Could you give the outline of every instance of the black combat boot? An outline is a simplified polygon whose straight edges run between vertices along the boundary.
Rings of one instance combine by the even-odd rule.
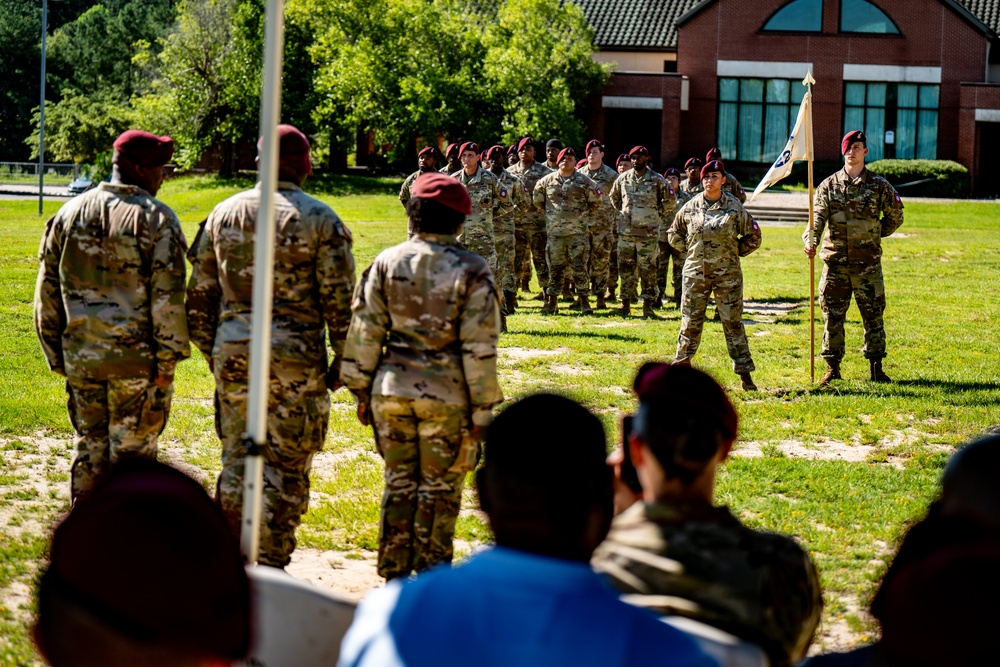
[[[595,309],[604,309],[607,307],[605,297],[603,291],[596,295],[596,300]]]
[[[882,365],[882,360],[870,360],[871,381],[881,383],[889,383],[893,381],[883,372]]]
[[[630,316],[630,307],[631,303],[629,299],[623,298],[621,301],[621,305],[617,312],[619,315],[626,316]]]
[[[838,380],[842,379],[840,368],[840,361],[827,360],[827,370],[816,386],[821,387],[828,385],[833,380]]]
[[[744,391],[758,391],[757,387],[753,380],[750,372],[744,372],[738,374],[741,380],[741,386]]]

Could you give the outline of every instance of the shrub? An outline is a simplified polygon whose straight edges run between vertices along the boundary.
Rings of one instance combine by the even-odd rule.
[[[970,182],[968,169],[957,162],[944,160],[913,160],[883,159],[871,163],[867,166],[871,171],[882,176],[898,189],[902,196],[918,196],[963,198],[968,196],[970,189]]]

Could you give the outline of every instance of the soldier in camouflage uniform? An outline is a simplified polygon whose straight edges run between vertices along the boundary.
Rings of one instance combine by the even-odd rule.
[[[512,166],[518,163],[519,159],[517,148],[517,143],[510,145],[506,150],[506,163],[505,168]]]
[[[589,270],[592,290],[596,297],[596,309],[606,308],[605,295],[608,289],[612,256],[612,248],[614,244],[618,218],[617,212],[611,204],[610,197],[604,196],[602,200],[602,208],[591,217],[589,228],[590,252]],[[618,176],[618,172],[603,162],[604,146],[596,140],[591,140],[586,146],[587,157],[586,162],[581,168],[581,173],[595,181],[602,193],[609,193],[614,182]],[[614,292],[613,284],[610,291]]]
[[[546,143],[545,151],[546,157],[545,166],[551,171],[557,171],[559,168],[559,163],[558,156],[564,147],[560,139],[556,138],[550,138]]]
[[[422,149],[418,154],[418,170],[414,172],[403,181],[399,195],[399,199],[404,208],[411,197],[410,190],[414,182],[421,174],[436,171],[437,165],[438,150],[434,147],[429,146]],[[412,228],[408,227],[407,232],[408,238],[412,238],[414,232]]]
[[[498,271],[494,229],[494,218],[499,214],[505,214],[514,210],[510,194],[493,173],[479,165],[479,148],[474,142],[467,142],[461,145],[459,153],[464,169],[452,174],[467,190],[472,201],[472,213],[466,218],[458,239],[465,247],[475,252],[487,260],[496,279]]]
[[[385,490],[381,506],[378,573],[388,580],[451,561],[453,536],[466,474],[475,467],[481,440],[492,417],[491,408],[503,400],[496,373],[499,308],[496,285],[486,261],[457,242],[454,235],[473,208],[467,191],[450,178],[431,174],[416,181],[408,211],[419,233],[411,240],[381,252],[366,272],[356,289],[342,375],[345,384],[358,398],[358,417],[362,424],[373,423],[378,451],[385,460]]]
[[[260,539],[260,563],[278,567],[287,566],[295,546],[295,531],[308,507],[311,460],[324,444],[330,408],[329,392],[339,386],[339,369],[350,316],[350,303],[355,277],[351,233],[329,206],[305,194],[299,186],[311,170],[307,137],[290,125],[278,126],[280,152],[276,212],[276,232],[267,441],[264,451],[263,518]],[[216,381],[216,427],[222,443],[222,470],[218,479],[217,498],[234,534],[239,537],[243,501],[244,451],[242,440],[246,427],[252,287],[254,276],[254,229],[260,206],[259,187],[235,195],[218,205],[202,225],[189,255],[193,270],[187,294],[187,312],[192,340],[208,360]],[[328,365],[326,330],[335,359]]]
[[[572,148],[565,148],[556,156],[560,169],[541,178],[535,186],[532,197],[534,207],[544,213],[546,221],[548,267],[550,276],[561,276],[568,266],[572,273],[572,280],[581,303],[581,310],[585,315],[593,312],[589,302],[589,291],[590,279],[588,272],[589,250],[588,220],[602,208],[602,194],[598,184],[575,169],[576,155]],[[547,297],[543,312],[550,315],[558,310],[559,285],[550,281],[547,291]]]
[[[66,378],[70,420],[74,426],[77,454],[71,470],[71,494],[74,501],[90,492],[118,460],[129,457],[156,458],[158,438],[168,418],[176,364],[189,356],[188,330],[184,312],[185,240],[176,214],[154,197],[163,181],[163,166],[173,155],[172,139],[130,129],[114,142],[112,179],[66,203],[46,225],[39,252],[40,266],[34,300],[34,325],[50,369]]]
[[[545,218],[543,213],[533,208],[524,215],[515,231],[516,254],[515,266],[522,269],[529,259],[533,262],[541,290],[540,299],[545,301],[549,278],[545,252],[546,244]],[[535,148],[533,140],[529,137],[524,137],[518,144],[519,162],[506,170],[521,180],[531,198],[536,182],[552,170],[535,161]],[[525,275],[530,279],[530,264]]]
[[[672,259],[673,269],[671,276],[672,300],[676,308],[680,308],[682,288],[682,273],[684,258],[682,254],[670,245],[668,235],[669,225],[660,229],[658,237],[659,254],[657,276],[658,297],[656,303],[657,307],[662,306],[662,300],[666,292],[667,277],[670,272],[670,265]],[[671,167],[664,172],[664,176],[676,196],[676,206],[678,210],[692,197],[680,189],[680,180],[681,174],[678,169]]]
[[[751,374],[755,369],[742,320],[743,296],[743,277],[739,258],[748,255],[761,246],[761,228],[734,196],[723,190],[725,168],[722,162],[712,161],[702,168],[703,192],[696,195],[679,210],[668,232],[669,241],[674,248],[685,254],[681,310],[682,318],[676,356],[677,363],[689,363],[699,347],[709,297],[714,293],[734,371],[740,376],[744,390],[756,390]]]
[[[864,159],[868,153],[866,136],[856,129],[845,136],[841,144],[846,167],[822,182],[815,193],[815,223],[811,239],[808,230],[803,234],[806,256],[813,257],[822,240],[821,257],[825,263],[820,285],[820,302],[824,319],[822,355],[829,367],[820,382],[820,387],[840,377],[840,364],[845,352],[844,324],[852,293],[857,301],[864,328],[864,354],[870,363],[870,379],[876,382],[891,382],[882,369],[882,361],[887,353],[883,317],[886,302],[881,263],[881,239],[894,233],[903,223],[903,204],[898,194],[886,180],[865,168]]]
[[[453,174],[462,169],[462,164],[460,158],[460,144],[452,143],[447,146],[445,153],[446,164],[441,168],[438,171],[447,175]]]
[[[636,268],[642,285],[643,317],[654,318],[653,303],[657,296],[656,275],[658,252],[658,236],[661,228],[669,225],[675,206],[675,196],[665,179],[648,167],[649,152],[644,146],[636,146],[629,152],[634,166],[615,181],[610,194],[611,203],[620,214],[618,252],[619,272],[622,282],[621,292],[622,304],[619,313],[626,316],[630,313],[631,299],[636,290]]]
[[[727,172],[724,174],[725,180],[724,189],[739,200],[741,204],[745,204],[746,200],[746,195],[739,181],[731,173]],[[706,154],[705,162],[718,161],[722,161],[722,154],[720,148],[713,147]]]
[[[718,466],[726,459],[737,436],[738,416],[722,388],[708,374],[684,365],[647,364],[635,382],[640,403],[627,444],[646,500],[635,504],[616,517],[606,540],[596,549],[592,563],[628,601],[660,615],[683,616],[711,625],[762,647],[774,667],[790,667],[804,658],[821,617],[822,597],[817,571],[806,552],[791,537],[755,531],[741,524],[727,506],[714,506],[713,489]]]
[[[618,259],[618,243],[619,239],[618,230],[621,223],[621,214],[612,206],[614,217],[612,246],[609,263],[608,294],[606,299],[608,303],[613,303],[617,301],[616,292],[619,280]],[[632,168],[632,163],[631,158],[625,153],[619,155],[616,161],[616,171],[619,176]],[[610,204],[610,186],[605,194],[609,199]],[[632,295],[629,299],[634,299],[636,295]]]
[[[495,277],[502,291],[504,302],[504,309],[507,315],[513,313],[516,307],[517,280],[515,235],[517,226],[521,218],[532,206],[524,185],[516,176],[505,170],[505,159],[503,146],[496,145],[487,151],[488,168],[499,180],[502,190],[507,193],[511,206],[501,208],[494,217],[494,231],[498,271]]]
[[[695,195],[703,191],[700,174],[700,170],[704,166],[704,162],[700,158],[692,157],[687,160],[684,166],[684,170],[687,175],[687,179],[681,179],[680,190],[690,199]]]

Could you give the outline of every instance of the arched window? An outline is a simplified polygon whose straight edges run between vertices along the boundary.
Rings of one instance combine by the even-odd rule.
[[[883,11],[867,0],[841,0],[840,31],[844,33],[901,34],[894,21]]]
[[[823,0],[792,0],[775,12],[761,29],[765,32],[822,32]]]

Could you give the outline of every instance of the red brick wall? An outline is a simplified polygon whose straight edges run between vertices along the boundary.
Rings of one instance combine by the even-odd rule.
[[[968,84],[961,86],[958,128],[958,142],[957,161],[969,167],[972,172],[972,188],[976,187],[975,171],[978,167],[980,158],[979,127],[975,120],[975,109],[1000,109],[1000,85],[980,84]]]

